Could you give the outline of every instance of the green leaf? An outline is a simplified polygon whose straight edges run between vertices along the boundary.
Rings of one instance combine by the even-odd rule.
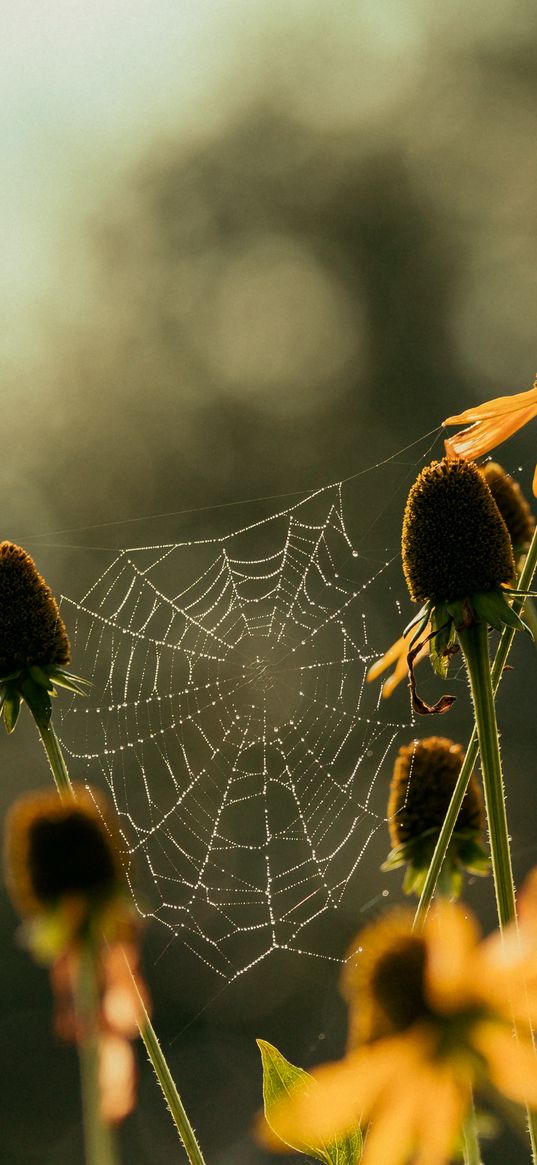
[[[16,725],[20,711],[21,701],[20,694],[16,691],[11,690],[6,696],[4,702],[4,717],[5,725],[8,735],[12,733]]]
[[[265,1118],[275,1135],[279,1137],[278,1131],[272,1123],[277,1106],[285,1099],[292,1099],[293,1093],[302,1089],[313,1079],[308,1073],[286,1060],[276,1047],[263,1040],[256,1040],[261,1054],[263,1069],[263,1091]],[[290,1148],[300,1153],[312,1156],[326,1165],[357,1165],[362,1154],[363,1144],[361,1129],[357,1126],[351,1132],[344,1136],[325,1143],[314,1144],[286,1141]]]

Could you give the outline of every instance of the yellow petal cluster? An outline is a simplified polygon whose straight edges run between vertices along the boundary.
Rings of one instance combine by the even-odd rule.
[[[537,1107],[537,1060],[529,1026],[537,1021],[537,871],[521,894],[521,924],[480,941],[477,923],[465,908],[442,900],[433,906],[421,933],[412,932],[412,915],[403,924],[398,910],[390,937],[389,915],[368,927],[355,941],[344,975],[344,992],[349,1008],[350,1045],[344,1059],[321,1066],[279,1106],[264,1134],[265,1143],[279,1152],[288,1141],[318,1143],[342,1135],[359,1122],[367,1132],[361,1165],[446,1165],[452,1158],[473,1090],[490,1083],[511,1101]],[[358,1016],[372,1004],[382,1021],[367,1032]],[[423,959],[416,959],[415,944],[421,944]]]
[[[460,457],[470,460],[474,460],[495,448],[506,440],[537,415],[537,378],[531,390],[497,398],[444,419],[443,425],[448,426],[462,424],[468,426],[445,441],[446,455],[450,458]],[[533,481],[533,494],[537,497],[537,465]]]

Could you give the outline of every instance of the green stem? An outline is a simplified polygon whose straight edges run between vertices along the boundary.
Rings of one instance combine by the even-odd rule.
[[[159,1084],[165,1097],[180,1138],[186,1152],[190,1165],[205,1165],[204,1159],[163,1052],[140,995],[134,976],[133,980],[138,995],[143,1021],[139,1025],[139,1031]],[[62,799],[74,797],[73,787],[69,775],[59,740],[51,724],[45,727],[36,722],[58,791]],[[109,1165],[104,1158],[95,1165]]]
[[[73,798],[73,789],[63,755],[59,740],[51,723],[45,726],[34,717],[61,800]]]
[[[117,1165],[118,1160],[114,1134],[109,1124],[103,1121],[100,1114],[99,1060],[98,1023],[98,995],[95,962],[91,949],[86,946],[82,954],[75,992],[75,1001],[77,1016],[81,1029],[79,1052],[86,1165]]]
[[[462,1132],[463,1136],[463,1157],[465,1165],[481,1165],[481,1158],[473,1097],[471,1097],[464,1123]]]
[[[432,858],[414,919],[414,928],[419,929],[423,924],[428,912],[462,804],[471,775],[476,763],[478,752],[477,730],[474,726],[467,749],[465,758]],[[491,670],[492,690],[496,693],[502,676],[515,633],[513,628],[505,626],[502,631],[499,644]],[[537,567],[537,527],[535,532],[518,580],[518,584],[521,590],[529,590]],[[525,597],[514,598],[512,605],[514,611],[519,615],[524,607]]]
[[[205,1165],[201,1150],[163,1053],[155,1031],[150,1021],[142,999],[139,994],[139,1001],[144,1019],[139,1029],[157,1078],[184,1146],[188,1158],[192,1165]]]
[[[467,667],[472,694],[481,762],[485,803],[490,842],[492,866],[500,929],[516,919],[516,909],[505,801],[505,793],[501,765],[497,723],[488,649],[488,625],[480,621],[468,628],[458,629],[458,636]]]

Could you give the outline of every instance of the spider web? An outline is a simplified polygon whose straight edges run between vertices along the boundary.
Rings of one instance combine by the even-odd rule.
[[[121,550],[79,601],[62,595],[63,614],[69,627],[77,670],[93,682],[89,701],[75,699],[63,706],[59,730],[74,773],[91,783],[104,779],[120,817],[136,874],[133,892],[140,912],[154,919],[224,981],[229,981],[277,949],[339,959],[329,922],[355,889],[358,867],[373,836],[386,820],[387,781],[377,781],[402,730],[413,728],[407,697],[397,707],[407,719],[394,719],[394,701],[382,701],[380,685],[366,683],[367,669],[386,647],[386,603],[397,617],[398,602],[390,594],[394,573],[400,579],[399,555],[364,551],[364,539],[352,536],[344,513],[343,482],[317,490],[287,508],[219,536]]]

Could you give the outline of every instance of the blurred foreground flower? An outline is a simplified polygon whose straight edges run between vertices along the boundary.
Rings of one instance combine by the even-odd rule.
[[[529,1023],[537,1019],[537,894],[535,876],[521,896],[521,925],[519,934],[514,926],[479,943],[477,923],[463,907],[441,900],[433,905],[421,934],[412,931],[412,915],[396,909],[366,928],[356,940],[344,970],[341,989],[349,1007],[349,1037],[347,1054],[341,1061],[320,1066],[305,1080],[298,1080],[286,1097],[273,1107],[259,1134],[268,1147],[283,1152],[288,1145],[326,1143],[349,1132],[359,1121],[368,1131],[361,1165],[445,1165],[455,1151],[474,1087],[495,1089],[517,1103],[537,1106],[537,1063]],[[513,1034],[513,1018],[517,1021],[517,1036]]]
[[[387,871],[406,866],[403,889],[406,894],[421,894],[429,866],[464,759],[463,748],[447,738],[429,737],[401,747],[395,762],[388,805],[388,823],[392,849],[381,869]],[[440,876],[439,890],[448,896],[458,897],[462,890],[463,870],[482,876],[489,873],[489,861],[483,848],[484,810],[481,793],[476,777],[472,775],[461,807]]]
[[[117,828],[99,794],[74,786],[75,800],[61,802],[53,790],[18,799],[9,812],[6,825],[6,869],[8,889],[23,920],[22,938],[38,962],[50,964],[50,977],[55,1000],[55,1024],[58,1035],[82,1047],[92,1040],[96,1043],[102,1119],[106,1122],[119,1122],[132,1110],[135,1100],[135,1066],[131,1043],[141,1019],[141,1002],[132,976],[136,974],[139,987],[144,987],[138,975],[138,924],[128,892]]]
[[[32,559],[22,548],[11,542],[0,542],[0,708],[3,712],[7,731],[12,732],[17,721],[22,700],[27,703],[38,725],[46,728],[51,718],[51,696],[55,694],[55,684],[80,694],[84,693],[85,681],[67,671],[65,666],[70,660],[70,646],[65,627],[52,592],[38,571]]]
[[[442,424],[447,425],[469,424],[469,426],[445,441],[446,455],[451,458],[458,457],[474,460],[493,449],[511,436],[528,422],[537,416],[537,379],[532,388],[524,392],[497,398],[466,410],[459,414],[447,418]],[[533,482],[533,492],[537,497],[537,466]]]

